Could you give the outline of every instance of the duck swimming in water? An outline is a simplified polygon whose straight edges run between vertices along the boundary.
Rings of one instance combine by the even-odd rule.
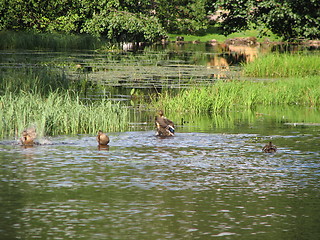
[[[25,129],[22,133],[22,137],[20,139],[22,145],[26,145],[30,146],[35,144],[34,143],[35,136],[34,136],[31,134],[26,130]]]
[[[270,140],[269,144],[265,145],[262,150],[263,152],[268,153],[275,153],[277,151],[277,147],[275,145],[274,146]]]
[[[158,116],[155,117],[155,123],[157,130],[157,135],[160,136],[174,136],[175,129],[174,128],[174,123],[170,120],[165,117],[163,111],[159,109]]]
[[[110,141],[109,137],[100,130],[99,129],[98,134],[96,138],[99,145],[108,145],[109,141]]]

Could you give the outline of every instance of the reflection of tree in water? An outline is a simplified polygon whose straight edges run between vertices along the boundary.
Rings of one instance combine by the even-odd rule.
[[[259,52],[259,48],[256,46],[233,45],[229,45],[228,47],[230,52],[233,53],[235,53],[235,58],[237,58],[238,62],[238,63],[245,62],[251,62],[257,57]]]
[[[242,63],[252,62],[257,58],[259,54],[269,52],[271,51],[271,47],[267,46],[262,47],[259,45],[250,46],[244,45],[231,45],[221,44],[219,48],[223,53],[212,55],[208,55],[207,60],[207,68],[213,68],[219,70],[219,73],[215,74],[214,73],[214,77],[219,79],[222,78],[226,78],[227,74],[230,70],[230,66],[236,66]]]
[[[229,66],[230,64],[224,56],[218,55],[213,55],[215,56],[210,56],[209,60],[208,58],[207,67],[209,68],[213,68],[218,70],[216,74],[213,74],[213,77],[216,78],[220,79],[222,78],[226,78],[227,76],[226,72],[229,72]]]

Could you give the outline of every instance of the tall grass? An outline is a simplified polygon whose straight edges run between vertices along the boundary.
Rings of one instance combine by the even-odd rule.
[[[70,88],[71,83],[66,77],[63,71],[58,71],[58,70],[43,66],[34,68],[29,67],[13,68],[9,68],[0,70],[0,95],[7,93],[14,93],[12,94],[20,93],[21,91],[25,92],[29,91],[35,93],[35,94],[48,95],[49,93],[58,89],[62,90],[66,90]]]
[[[264,55],[258,58],[254,61],[243,65],[243,72],[245,76],[260,77],[274,77],[272,78],[281,77],[299,77],[320,75],[320,59],[319,55],[303,54],[289,54],[273,53]]]
[[[256,82],[243,80],[241,81],[236,80],[229,82],[218,81],[213,85],[207,87],[186,89],[175,95],[173,95],[168,92],[161,94],[156,98],[153,98],[151,102],[151,106],[168,110],[174,112],[188,112],[197,113],[220,112],[225,110],[236,109],[253,108],[259,105],[295,105],[316,106],[320,106],[320,94],[319,79],[316,77],[301,78],[303,77],[277,80],[261,81]]]
[[[58,92],[63,93],[66,91],[71,90],[76,91],[79,96],[86,97],[86,95],[93,94],[96,92],[103,91],[105,87],[96,83],[90,81],[84,76],[76,80],[71,80],[67,78],[65,71],[58,68],[54,68],[45,66],[38,66],[34,67],[17,67],[4,69],[0,70],[0,95],[11,94],[18,94],[21,92],[31,92],[36,95],[47,96],[52,92]]]
[[[0,97],[0,136],[12,136],[20,133],[24,129],[31,126],[35,126],[37,130],[38,135],[42,136],[45,135],[76,134],[81,133],[94,134],[100,129],[104,131],[122,131],[126,129],[129,117],[128,110],[118,104],[114,104],[110,101],[104,100],[85,104],[81,102],[79,97],[68,91],[63,94],[56,92],[52,92],[46,97],[31,93],[20,93],[15,95],[8,93]]]
[[[83,49],[96,49],[100,47],[105,44],[102,40],[92,36],[86,35],[73,35],[53,33],[40,33],[24,32],[4,31],[0,31],[0,49],[18,49],[41,50],[45,49],[54,50],[60,50]]]

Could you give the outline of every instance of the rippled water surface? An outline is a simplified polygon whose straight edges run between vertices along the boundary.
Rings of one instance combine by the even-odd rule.
[[[0,239],[144,239],[148,240],[165,239],[230,239],[234,240],[269,239],[315,240],[320,238],[320,140],[319,111],[313,108],[295,107],[289,111],[272,107],[268,110],[255,109],[256,113],[232,113],[228,116],[216,116],[212,119],[202,116],[196,119],[186,117],[173,119],[178,127],[176,137],[162,139],[156,137],[151,116],[133,116],[130,125],[131,131],[108,133],[111,140],[108,148],[98,148],[94,135],[47,137],[38,140],[39,144],[28,148],[21,147],[15,139],[0,139]],[[73,53],[37,52],[21,51],[13,52],[1,51],[0,56],[0,68],[6,77],[15,72],[52,68],[63,72],[67,78],[97,82],[110,86],[109,98],[130,103],[132,88],[142,89],[173,88],[177,90],[197,84],[204,85],[232,76],[237,71],[239,62],[250,61],[266,48],[208,46],[203,44],[186,49],[186,45],[174,45],[167,49],[152,49],[140,54],[105,52]],[[271,140],[278,146],[278,152],[274,154],[262,153],[261,148]],[[87,97],[94,98],[101,93],[94,92],[94,96]]]
[[[182,127],[175,137],[163,139],[156,137],[153,130],[116,133],[110,133],[111,142],[108,148],[98,148],[94,136],[81,135],[77,136],[67,136],[39,139],[40,145],[29,148],[24,148],[16,144],[16,140],[3,140],[0,146],[1,215],[0,234],[6,239],[256,239],[318,239],[320,232],[319,228],[320,196],[319,130],[315,127],[307,130],[299,128],[282,130],[281,135],[264,136],[258,133],[229,133],[206,131],[194,132]],[[278,146],[278,152],[274,154],[261,153],[261,148],[271,137]]]

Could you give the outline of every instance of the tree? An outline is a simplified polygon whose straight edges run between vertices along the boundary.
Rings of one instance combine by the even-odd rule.
[[[208,26],[208,21],[206,8],[210,0],[155,0],[153,4],[154,8],[154,12],[159,19],[161,23],[168,32],[175,33],[182,33],[195,34],[200,33],[206,30]]]
[[[268,29],[287,40],[297,38],[307,38],[311,39],[320,38],[320,0],[314,0],[138,0],[67,0],[0,0],[0,30],[23,30],[39,32],[87,33],[99,36],[105,36],[112,40],[123,41],[156,41],[163,37],[166,31],[171,33],[194,34],[200,34],[208,30],[209,22],[207,16],[218,8],[223,10],[224,21],[220,24],[225,35],[235,32],[252,28]]]
[[[221,26],[226,35],[235,32],[248,29],[253,27],[258,28],[270,29],[274,33],[286,40],[301,38],[315,39],[320,37],[320,1],[316,0],[267,0],[269,1],[261,0],[220,0],[217,5],[227,12],[223,15],[224,19]]]
[[[150,14],[150,9],[151,3],[147,0],[141,0],[138,4],[131,0],[50,0],[46,1],[40,0],[3,0],[0,4],[0,30],[24,30],[36,32],[51,32],[74,33],[88,33],[98,36],[105,36],[111,40],[124,41],[155,41],[160,39],[165,35],[165,31],[159,22],[156,16]]]
[[[142,42],[146,41],[148,42],[152,41],[159,40],[164,37],[166,33],[156,17],[149,17],[142,14],[137,12],[137,14],[124,11],[110,10],[108,11],[104,11],[98,14],[94,14],[92,18],[86,21],[82,30],[81,31],[97,36],[106,36],[108,39],[119,42]]]
[[[52,31],[60,32],[76,32],[80,26],[77,25],[80,18],[77,10],[79,6],[79,2],[75,1],[59,0],[50,0],[46,1],[38,0],[3,0],[2,4],[0,4],[0,11],[1,15],[0,20],[0,29],[13,30],[25,30],[37,32],[54,32]]]

